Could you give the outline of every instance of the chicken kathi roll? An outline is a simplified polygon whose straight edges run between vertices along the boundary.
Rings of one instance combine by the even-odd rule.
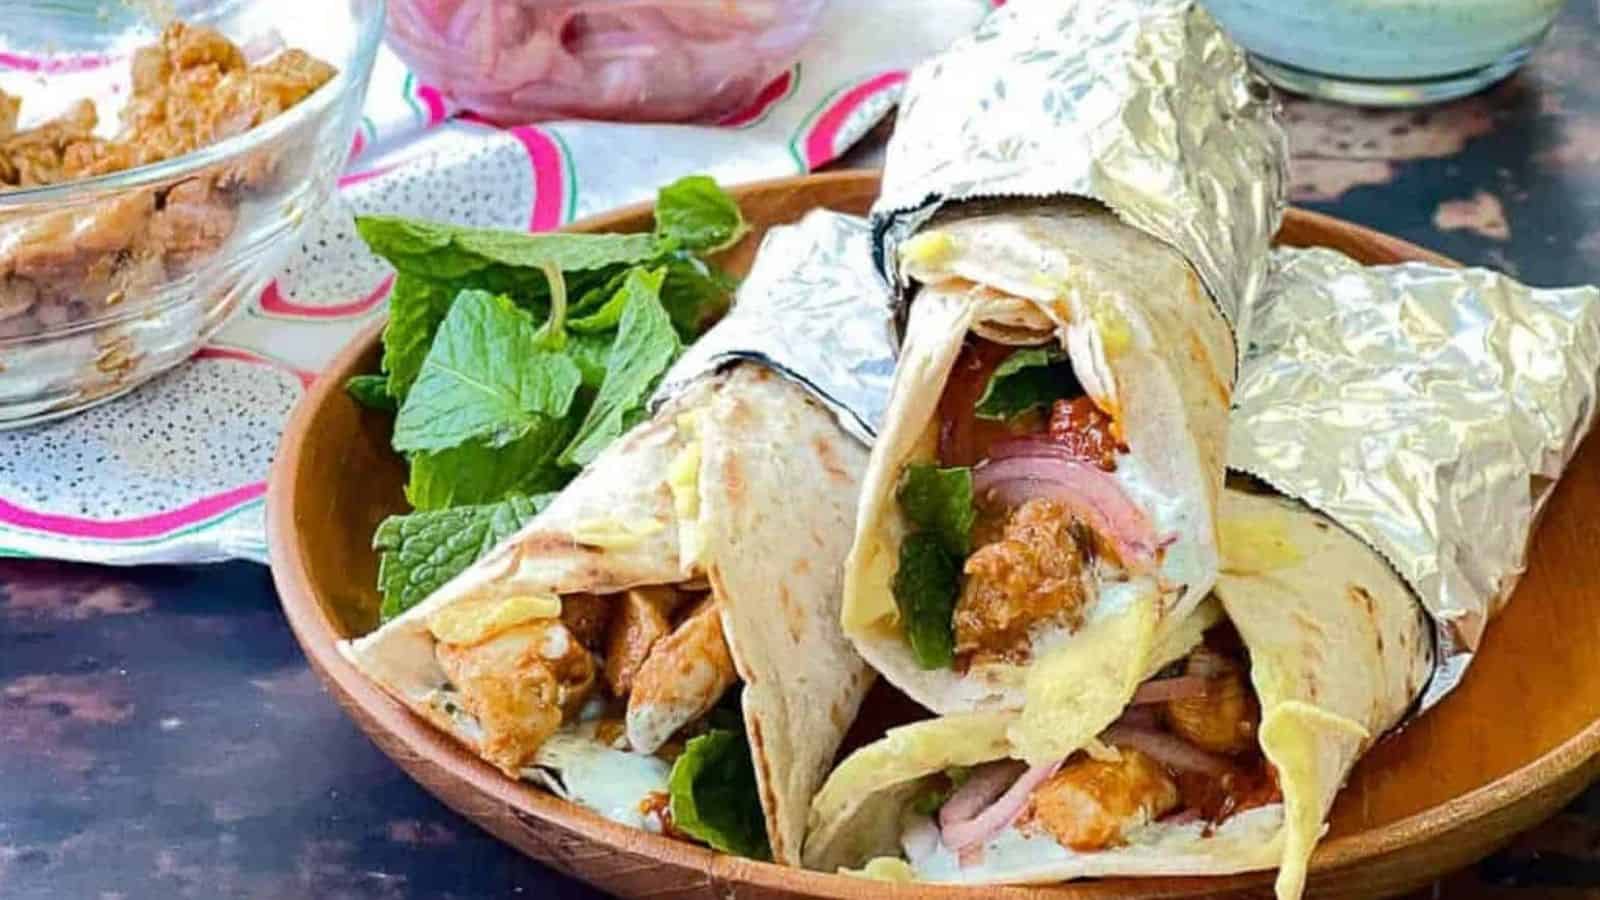
[[[697,377],[611,446],[526,526],[427,599],[368,636],[342,646],[349,658],[395,697],[513,778],[526,777],[620,822],[702,842],[720,850],[798,865],[808,808],[873,677],[839,630],[841,575],[867,450],[810,389],[759,362],[737,361]],[[828,257],[819,247],[845,248],[865,277],[852,301],[878,305],[887,360],[887,303],[868,263],[865,221],[820,212],[769,234],[731,314],[703,342],[747,316],[774,315],[763,289],[810,265],[828,270],[838,291],[851,293],[848,264]]]
[[[899,265],[915,286],[884,431],[871,456],[845,582],[844,628],[865,659],[914,700],[941,714],[1021,709],[1013,740],[1034,763],[1057,758],[1106,726],[1133,693],[1160,631],[1183,619],[1209,591],[1216,576],[1215,505],[1221,482],[1235,350],[1228,325],[1180,253],[1089,201],[955,206],[904,245]]]
[[[1053,760],[1027,761],[1010,738],[1016,712],[975,712],[938,717],[898,728],[844,760],[815,798],[805,862],[817,868],[861,867],[878,876],[967,883],[1046,882],[1087,876],[1220,874],[1279,867],[1279,897],[1297,897],[1333,798],[1360,754],[1404,716],[1428,678],[1433,655],[1429,625],[1414,595],[1379,555],[1328,519],[1297,503],[1229,487],[1221,505],[1222,572],[1213,593],[1180,626],[1166,630],[1130,700],[1110,725]]]

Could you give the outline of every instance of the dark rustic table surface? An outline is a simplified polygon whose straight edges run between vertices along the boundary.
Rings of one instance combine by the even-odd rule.
[[[32,561],[0,562],[0,898],[369,898],[588,897],[596,894],[501,845],[417,787],[345,718],[310,672],[283,619],[266,569],[250,564],[118,570]],[[1295,202],[1393,233],[1466,262],[1497,267],[1536,284],[1600,282],[1600,15],[1593,0],[1571,3],[1553,35],[1520,76],[1483,95],[1426,111],[1369,112],[1298,100],[1285,103],[1295,151]],[[1600,787],[1499,854],[1419,895],[1468,900],[1600,895]],[[870,144],[850,161],[873,162]]]

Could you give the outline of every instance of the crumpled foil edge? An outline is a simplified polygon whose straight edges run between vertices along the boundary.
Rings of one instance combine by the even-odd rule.
[[[1026,13],[1015,3],[992,14],[974,35],[917,68],[909,81],[886,164],[884,191],[873,211],[873,260],[886,282],[902,295],[907,285],[897,263],[898,247],[948,204],[988,198],[1039,199],[1071,195],[1100,202],[1123,222],[1175,248],[1191,264],[1237,339],[1247,335],[1252,301],[1266,277],[1265,253],[1286,209],[1288,140],[1277,119],[1278,104],[1264,81],[1249,69],[1243,52],[1194,0],[1140,0],[1119,4],[1080,4],[1061,14],[1054,33],[1008,20],[1044,15],[1041,4]],[[989,61],[1008,41],[1019,64],[1008,67],[1008,79],[1032,67],[1045,109],[1062,110],[1053,116],[1035,111],[1005,128],[1005,115],[974,99],[978,111],[963,120],[958,112],[918,111],[920,93],[961,107],[961,92],[940,91],[941,83],[982,79],[989,73],[964,71],[960,63]],[[1185,130],[1180,123],[1143,136],[1127,125],[1129,121],[1162,122],[1164,115],[1127,115],[1127,110],[1140,102],[1159,111],[1193,109],[1207,114],[1209,140],[1192,142],[1197,146],[1224,147],[1228,152],[1212,151],[1213,166],[1196,166],[1190,149],[1174,150],[1168,132]],[[1085,125],[1070,114],[1082,98],[1108,83],[1121,92],[1118,112],[1099,115]],[[1140,190],[1154,166],[1186,173],[1175,190]],[[1149,76],[1169,69],[1194,75],[1220,69],[1233,75],[1229,84]],[[1062,63],[1050,63],[1048,55],[1110,61],[1098,68],[1089,63],[1076,79],[1061,76]],[[1016,133],[1061,135],[1058,141],[1012,139]],[[1002,110],[1008,106],[1003,83],[993,91]],[[1210,213],[1224,197],[1234,199],[1220,215]],[[1161,49],[1171,67],[1149,64]],[[903,311],[896,311],[897,332],[903,324]],[[1139,50],[1139,66],[1125,64]],[[1257,170],[1250,161],[1264,162],[1266,172]]]
[[[1327,268],[1306,290],[1325,294],[1330,302],[1338,300],[1346,317],[1360,308],[1353,286],[1340,281],[1341,274],[1383,279],[1384,290],[1416,298],[1428,288],[1450,293],[1437,301],[1435,311],[1456,314],[1478,313],[1467,326],[1491,320],[1493,301],[1479,300],[1479,307],[1469,306],[1467,301],[1481,293],[1521,292],[1516,302],[1545,304],[1547,314],[1571,325],[1572,339],[1564,348],[1539,348],[1558,354],[1568,365],[1560,384],[1559,409],[1543,405],[1519,408],[1520,416],[1504,415],[1504,423],[1536,421],[1537,458],[1523,458],[1509,485],[1528,493],[1528,516],[1519,536],[1514,522],[1511,560],[1490,575],[1494,584],[1481,587],[1477,609],[1463,611],[1444,607],[1455,596],[1445,596],[1447,575],[1440,564],[1429,570],[1440,586],[1437,598],[1416,571],[1420,563],[1408,565],[1382,537],[1389,533],[1382,508],[1364,520],[1336,500],[1341,486],[1312,481],[1297,485],[1280,471],[1261,463],[1259,441],[1246,446],[1239,441],[1252,427],[1236,418],[1231,427],[1229,470],[1255,477],[1279,493],[1329,518],[1376,553],[1404,582],[1431,622],[1434,645],[1434,668],[1402,725],[1432,708],[1458,685],[1476,654],[1484,625],[1506,605],[1527,567],[1529,555],[1544,511],[1561,477],[1596,421],[1600,380],[1600,290],[1586,285],[1572,288],[1532,288],[1498,272],[1476,268],[1451,269],[1417,262],[1367,267],[1329,248],[1277,249],[1272,255],[1272,275],[1260,298],[1264,307],[1286,288],[1278,286],[1284,261]],[[1456,507],[1437,501],[1417,513],[1428,522],[1406,525],[1438,548],[1434,556],[1458,559],[1474,550],[1471,540],[1437,534],[1439,513],[1455,512]],[[1334,357],[1310,334],[1312,318],[1293,315],[1297,327],[1289,337],[1302,357]],[[1243,362],[1235,403],[1251,401],[1256,370]],[[1480,368],[1464,364],[1457,368],[1468,387],[1481,387]],[[1468,492],[1458,505],[1468,507],[1482,485],[1476,481],[1449,481]],[[1453,623],[1464,615],[1476,616],[1472,640],[1465,639]],[[1423,368],[1420,355],[1394,361],[1397,367]],[[1425,498],[1437,492],[1437,484],[1418,484],[1416,497]],[[1560,301],[1578,307],[1572,320],[1559,316]],[[1411,324],[1440,347],[1456,345],[1422,332],[1427,321]],[[1471,464],[1466,451],[1457,446],[1451,464]],[[1368,350],[1378,345],[1375,335],[1353,335]],[[1444,370],[1436,356],[1426,356],[1433,376]],[[1511,347],[1472,347],[1468,349],[1512,354]],[[1493,397],[1515,405],[1516,394],[1502,391]],[[1254,342],[1240,357],[1244,361],[1256,356]],[[1510,446],[1493,448],[1508,454],[1523,448]],[[1568,407],[1575,407],[1569,420],[1558,418]],[[1284,356],[1263,355],[1263,366]],[[1370,358],[1364,362],[1369,369],[1381,368]],[[1499,412],[1479,405],[1478,413]],[[1295,402],[1291,399],[1276,399],[1275,405]],[[1257,324],[1267,325],[1273,320],[1263,317]],[[1354,357],[1338,357],[1337,361],[1348,362]],[[1359,379],[1344,385],[1362,386]],[[1255,464],[1240,454],[1254,456]],[[1236,405],[1235,416],[1244,415]]]
[[[864,218],[818,208],[794,224],[774,227],[766,235],[728,313],[674,363],[653,393],[646,409],[652,414],[697,381],[742,361],[759,364],[804,388],[834,414],[842,429],[870,447],[885,416],[896,354],[890,293],[871,264],[869,226]]]

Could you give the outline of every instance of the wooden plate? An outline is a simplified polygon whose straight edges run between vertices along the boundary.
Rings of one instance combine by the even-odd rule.
[[[456,810],[520,850],[606,890],[626,896],[746,897],[945,898],[988,896],[1080,898],[1270,896],[1271,872],[1224,878],[1103,879],[1041,888],[973,889],[919,885],[895,886],[747,861],[624,827],[499,774],[381,693],[336,653],[335,641],[373,628],[378,600],[370,536],[385,515],[403,511],[404,465],[388,446],[391,417],[362,409],[341,390],[349,375],[377,370],[380,326],[374,325],[343,351],[294,411],[272,472],[268,506],[272,568],[287,616],[314,669],[366,733],[416,780]],[[1381,743],[1361,762],[1333,810],[1331,831],[1313,859],[1312,897],[1368,897],[1402,892],[1479,859],[1518,832],[1551,814],[1596,777],[1600,722],[1600,583],[1591,575],[1597,535],[1592,510],[1600,505],[1600,452],[1592,441],[1580,453],[1549,506],[1526,577],[1508,609],[1489,629],[1484,647],[1462,686],[1426,717]],[[863,213],[877,192],[875,172],[845,172],[751,184],[734,191],[755,232],[722,260],[734,271],[744,272],[763,231],[818,206]],[[1286,244],[1331,246],[1369,263],[1421,260],[1449,262],[1411,244],[1325,216],[1291,210],[1279,239]],[[580,223],[575,231],[649,229],[650,207],[638,205]]]

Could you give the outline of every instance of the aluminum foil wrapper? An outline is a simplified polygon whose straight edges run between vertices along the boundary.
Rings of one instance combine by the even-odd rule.
[[[741,360],[760,363],[807,388],[835,413],[844,429],[869,446],[885,418],[897,347],[892,337],[890,294],[871,263],[869,223],[863,218],[817,209],[795,224],[771,229],[764,237],[751,270],[741,284],[730,312],[682,355],[666,375],[651,401],[652,411],[700,378]]]
[[[976,32],[914,70],[908,81],[886,157],[882,193],[874,209],[875,258],[891,284],[897,284],[896,248],[946,203],[982,198],[1075,195],[1101,201],[1128,223],[1173,246],[1187,258],[1236,332],[1244,336],[1253,300],[1265,275],[1267,251],[1285,208],[1287,142],[1266,84],[1250,72],[1243,52],[1193,0],[1019,0],[991,14]]]
[[[1254,331],[1242,361],[1231,425],[1229,463],[1333,518],[1380,553],[1411,586],[1436,626],[1436,666],[1416,710],[1427,710],[1456,686],[1473,657],[1488,619],[1504,605],[1526,565],[1527,551],[1539,511],[1593,421],[1600,359],[1600,290],[1590,287],[1536,290],[1492,271],[1414,264],[1368,267],[1329,249],[1276,251],[1271,275],[1254,312]]]

